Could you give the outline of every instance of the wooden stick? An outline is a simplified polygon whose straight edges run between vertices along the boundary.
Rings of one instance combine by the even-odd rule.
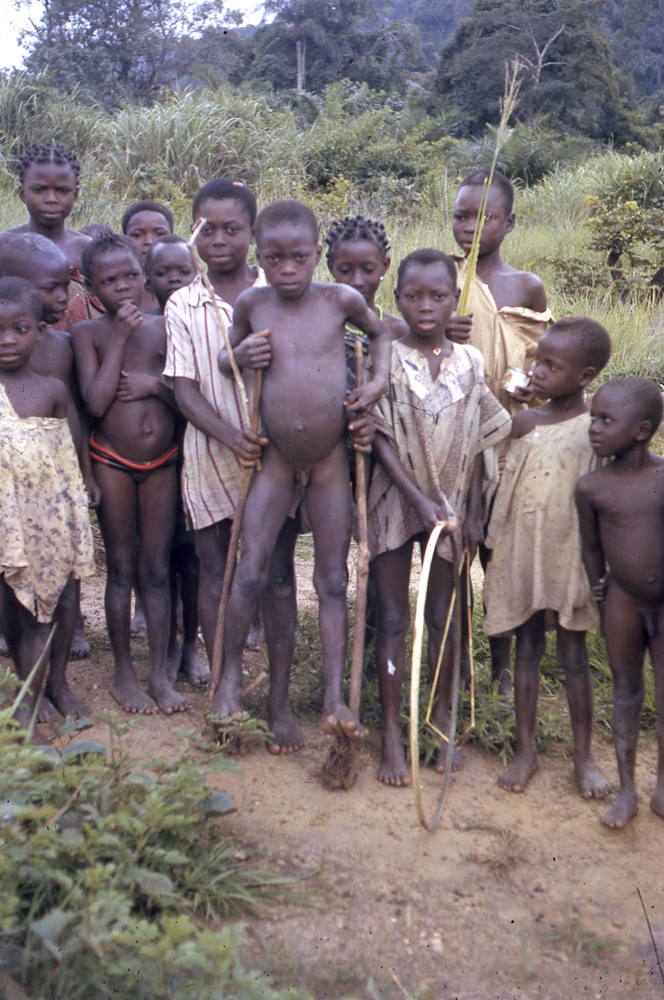
[[[212,659],[210,670],[211,675],[208,696],[208,710],[209,712],[221,678],[226,611],[228,603],[233,574],[235,569],[238,546],[244,510],[249,489],[255,466],[243,469],[240,492],[236,507],[226,561],[216,625]],[[253,402],[250,428],[256,432],[258,428],[260,407],[260,396],[262,384],[262,371],[258,369],[255,376]]]
[[[355,457],[356,469],[356,492],[358,519],[358,549],[356,569],[356,589],[353,645],[352,649],[349,706],[359,722],[359,715],[364,658],[364,647],[369,560],[370,555],[368,545],[366,479],[366,457],[358,450]],[[355,342],[356,387],[360,387],[364,381],[364,364],[362,343],[359,337]]]

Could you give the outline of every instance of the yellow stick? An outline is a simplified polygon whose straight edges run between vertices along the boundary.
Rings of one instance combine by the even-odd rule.
[[[369,567],[369,557],[367,520],[366,473],[365,456],[358,451],[355,456],[356,464],[356,491],[358,518],[358,550],[356,572],[356,590],[353,645],[352,649],[349,706],[359,721],[359,715],[364,655],[364,638],[366,618],[366,608]],[[356,386],[361,386],[364,381],[364,364],[362,343],[358,338],[355,343]]]

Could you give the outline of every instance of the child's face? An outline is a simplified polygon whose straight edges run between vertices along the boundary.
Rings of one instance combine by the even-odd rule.
[[[126,234],[136,245],[143,261],[150,246],[159,238],[171,233],[171,229],[166,219],[161,213],[154,211],[142,211],[134,214],[129,221]]]
[[[234,199],[214,199],[210,198],[201,203],[192,227],[192,232],[202,217],[207,220],[196,238],[196,246],[202,259],[207,265],[210,272],[221,274],[227,274],[245,265],[249,249],[253,241],[253,228],[244,204]]]
[[[147,273],[147,284],[162,307],[174,291],[191,283],[196,275],[196,270],[190,249],[183,242],[173,244],[161,244],[152,251],[149,269]]]
[[[514,229],[515,221],[514,213],[506,214],[503,195],[497,186],[492,185],[489,191],[485,213],[486,217],[480,241],[479,257],[483,257],[499,249],[505,236]],[[480,203],[484,189],[482,185],[461,186],[456,197],[453,214],[453,232],[456,242],[467,256],[470,250],[478,220]]]
[[[261,235],[260,245],[257,245],[257,258],[266,275],[267,280],[282,298],[295,299],[301,296],[308,288],[311,283],[315,269],[321,258],[322,252],[321,244],[317,243],[310,228],[302,224],[283,223],[271,228],[264,229]]]
[[[68,293],[70,281],[69,265],[64,256],[61,265],[56,261],[40,260],[32,273],[25,275],[38,291],[44,310],[43,320],[49,325],[59,322],[64,316],[68,303]]]
[[[369,304],[373,303],[382,278],[386,272],[390,262],[389,257],[384,257],[382,251],[373,240],[364,239],[342,241],[335,250],[332,258],[328,263],[329,269],[335,281],[349,285],[359,291]]]
[[[423,340],[438,339],[445,334],[445,330],[458,302],[459,292],[446,267],[441,262],[427,265],[413,263],[408,265],[401,279],[400,287],[394,292],[399,310],[414,336]]]
[[[73,208],[78,192],[77,181],[73,170],[68,164],[32,163],[26,172],[19,190],[19,195],[33,220],[45,229],[55,229],[63,225]]]
[[[86,282],[110,315],[114,315],[124,303],[131,302],[138,307],[143,296],[144,288],[144,274],[137,258],[130,250],[113,250],[99,255],[94,259],[92,271],[92,280]]]
[[[608,385],[599,389],[593,398],[591,405],[591,422],[589,432],[590,443],[596,455],[602,458],[624,454],[636,443],[646,440],[650,434],[650,422],[643,420],[636,401],[627,393],[615,387]]]
[[[45,323],[37,320],[28,303],[0,301],[0,370],[7,371],[18,371],[27,364],[37,342],[42,339]]]
[[[540,399],[555,399],[571,395],[589,383],[596,373],[587,364],[577,345],[567,335],[545,334],[539,340],[531,372],[531,386]]]

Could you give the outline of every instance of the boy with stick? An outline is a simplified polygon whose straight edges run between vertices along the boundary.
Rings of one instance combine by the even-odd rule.
[[[340,697],[347,647],[346,563],[351,531],[351,499],[344,437],[345,412],[355,412],[373,404],[386,390],[390,345],[389,334],[359,293],[347,286],[314,284],[312,278],[323,251],[318,239],[318,223],[312,211],[296,201],[276,202],[262,211],[256,221],[257,256],[270,286],[250,289],[237,299],[230,339],[239,366],[265,371],[260,413],[268,442],[263,452],[261,469],[254,477],[245,507],[241,554],[229,601],[222,676],[212,704],[213,712],[233,716],[238,712],[242,677],[242,654],[256,601],[267,581],[272,552],[301,484],[306,481],[306,509],[314,536],[315,554],[314,583],[318,596],[325,685],[322,730],[360,738],[367,732]],[[370,337],[375,377],[345,399],[345,371],[344,326],[348,321]],[[223,371],[229,371],[230,359],[223,349],[218,360]]]

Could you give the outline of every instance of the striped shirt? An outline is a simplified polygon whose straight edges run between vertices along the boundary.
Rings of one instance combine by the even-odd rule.
[[[164,375],[168,377],[184,377],[195,381],[204,397],[224,421],[235,427],[242,427],[239,397],[233,379],[220,374],[217,364],[217,355],[224,341],[212,300],[199,275],[191,284],[176,291],[168,300],[165,311],[167,338],[167,353]],[[242,472],[233,451],[188,423],[183,448],[182,495],[193,529],[198,530],[233,516],[240,488]],[[220,313],[229,327],[232,321],[232,306],[217,296]],[[266,285],[264,273],[259,268],[255,285]],[[246,371],[245,381],[250,391],[253,374]]]

